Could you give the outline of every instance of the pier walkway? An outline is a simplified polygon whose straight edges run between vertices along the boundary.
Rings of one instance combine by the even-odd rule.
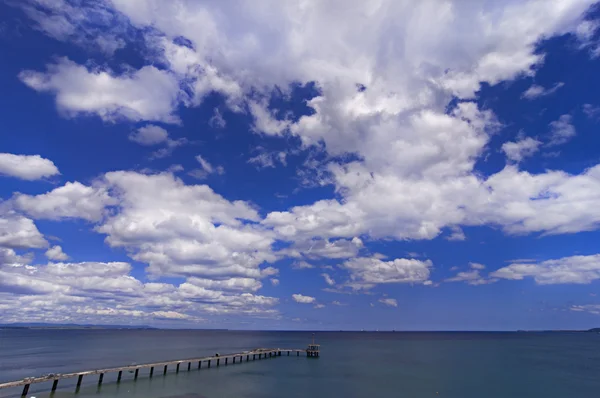
[[[52,392],[57,389],[59,380],[78,377],[76,391],[81,387],[82,381],[84,376],[98,375],[98,385],[102,384],[104,374],[118,372],[117,382],[121,381],[123,371],[134,372],[134,380],[138,378],[139,370],[150,368],[149,377],[153,377],[155,368],[166,375],[169,366],[176,366],[176,372],[179,372],[181,364],[187,364],[187,370],[190,371],[193,366],[199,370],[204,362],[206,367],[211,368],[211,363],[215,366],[225,365],[239,363],[246,361],[281,356],[283,352],[289,356],[295,353],[297,357],[302,353],[306,353],[307,357],[310,356],[307,349],[262,348],[244,352],[222,355],[218,355],[207,357],[176,360],[143,364],[136,364],[125,366],[61,374],[51,374],[39,377],[31,377],[16,381],[0,383],[0,389],[7,388],[11,388],[23,386],[22,397],[27,395],[31,384],[52,381]]]

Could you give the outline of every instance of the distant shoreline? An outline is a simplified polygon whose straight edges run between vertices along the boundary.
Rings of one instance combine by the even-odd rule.
[[[500,330],[496,331],[468,330],[400,330],[303,330],[254,330],[220,329],[210,329],[200,328],[196,329],[190,328],[162,328],[143,325],[94,325],[62,324],[37,324],[0,324],[0,329],[19,329],[42,330],[171,330],[218,331],[250,331],[273,332],[308,332],[331,333],[430,333],[600,333],[600,328],[595,328],[584,330],[567,330],[563,329],[551,330]]]

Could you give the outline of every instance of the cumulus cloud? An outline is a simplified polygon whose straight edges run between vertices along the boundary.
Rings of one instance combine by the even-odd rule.
[[[293,294],[292,297],[295,302],[305,304],[311,304],[316,302],[316,300],[314,297],[301,295],[302,294]]]
[[[559,82],[547,89],[542,86],[534,84],[527,89],[522,95],[522,97],[530,100],[544,96],[550,95],[555,92],[565,84],[563,82]]]
[[[276,278],[271,278],[270,281],[273,286],[278,286],[280,284],[280,280]]]
[[[448,240],[451,241],[463,241],[467,238],[466,237],[463,231],[460,227],[456,226],[452,226],[451,229],[451,234],[445,238]],[[416,256],[411,256],[414,257]]]
[[[12,211],[0,211],[0,247],[9,248],[43,248],[48,246],[48,243],[42,234],[41,234],[32,220]]]
[[[45,255],[48,259],[58,261],[65,261],[69,259],[68,255],[62,251],[62,247],[60,245],[56,245],[46,250]]]
[[[98,68],[90,69],[65,58],[61,58],[56,63],[47,65],[47,72],[40,72],[27,70],[20,73],[19,78],[29,87],[40,92],[48,92],[55,95],[57,107],[64,115],[71,117],[81,114],[94,114],[106,121],[113,122],[119,119],[127,119],[133,121],[161,121],[167,123],[179,123],[179,118],[173,113],[179,100],[180,92],[178,80],[170,73],[152,66],[147,66],[128,74],[117,76],[109,70]]]
[[[548,143],[549,146],[554,146],[561,145],[567,142],[573,138],[576,134],[575,128],[572,124],[572,117],[566,114],[565,115],[561,115],[559,119],[550,123],[550,139]]]
[[[294,261],[296,262],[292,263],[292,268],[295,269],[311,269],[315,266],[305,261]]]
[[[149,124],[140,128],[129,135],[129,140],[137,143],[141,145],[150,146],[165,142],[167,141],[169,136],[166,130],[159,126]]]
[[[577,256],[563,257],[564,258],[531,263],[514,263],[499,269],[492,273],[491,276],[501,279],[520,280],[530,277],[538,284],[542,285],[559,284],[588,284],[600,278],[600,255]]]
[[[13,206],[17,209],[37,219],[45,219],[58,220],[64,218],[79,218],[91,221],[97,221],[101,219],[107,206],[115,203],[114,199],[109,196],[106,188],[97,186],[86,186],[78,182],[68,182],[64,186],[56,188],[48,193],[33,196],[16,193],[12,199]]]
[[[0,153],[0,175],[9,176],[31,181],[60,174],[58,169],[53,162],[38,155],[18,155],[6,153]]]
[[[350,275],[350,279],[346,285],[354,289],[369,289],[379,284],[402,283],[424,283],[429,279],[430,269],[433,265],[430,260],[423,261],[415,259],[396,259],[389,261],[383,261],[377,258],[360,257],[348,260],[338,266],[342,269],[348,271]]]
[[[398,307],[398,304],[396,299],[390,298],[383,298],[379,300],[379,302],[387,306],[394,307]]]
[[[534,155],[538,151],[539,147],[542,143],[536,139],[528,137],[515,142],[507,142],[502,145],[502,151],[506,154],[506,158],[514,162],[520,162],[526,158]]]

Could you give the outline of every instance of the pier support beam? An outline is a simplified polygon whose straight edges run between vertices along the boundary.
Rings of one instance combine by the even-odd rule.
[[[30,384],[26,384],[23,389],[22,393],[22,397],[25,397],[27,394],[29,390]]]
[[[297,356],[299,356],[299,351],[297,351]]]
[[[78,377],[77,386],[76,384],[76,389],[79,389],[80,388],[82,383],[83,375],[79,375]]]
[[[287,351],[287,356],[290,356],[290,351]]]
[[[151,367],[150,370],[149,377],[152,378],[154,370],[154,367]]]
[[[122,371],[119,371],[118,374],[117,382],[120,382],[122,377]]]
[[[166,375],[167,373],[167,366],[169,365],[164,365],[163,375]]]
[[[248,363],[249,359],[249,353],[247,356],[247,359],[246,359]]]
[[[208,368],[210,368],[211,364],[211,360],[208,360]]]
[[[56,378],[53,382],[52,388],[51,390],[52,392],[56,391],[58,383],[59,380],[57,379]]]
[[[255,354],[253,354],[253,360],[257,359],[255,358]]]
[[[191,361],[190,363],[189,361],[187,370],[190,371],[191,369]]]
[[[135,370],[134,380],[138,378],[139,370],[139,368]]]
[[[229,364],[228,363],[228,359],[226,356],[225,361],[225,365]]]
[[[98,381],[98,385],[101,385],[103,380],[104,374],[105,373],[100,373]]]
[[[202,368],[201,367],[201,365],[202,361],[198,361],[198,369]]]
[[[217,366],[220,366],[220,359],[217,359]]]
[[[176,368],[176,373],[180,372],[179,371],[180,365],[178,362]]]

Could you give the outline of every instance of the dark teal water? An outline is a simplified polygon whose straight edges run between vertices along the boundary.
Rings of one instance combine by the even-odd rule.
[[[126,373],[121,384],[115,383],[116,375],[106,374],[102,387],[97,389],[97,377],[88,377],[78,395],[74,394],[74,380],[62,381],[53,397],[140,397],[149,398],[188,395],[195,397],[366,397],[531,398],[600,397],[600,335],[583,333],[347,333],[319,332],[316,339],[323,345],[320,359],[292,356],[198,370],[187,371],[185,367],[176,375],[173,368],[165,378],[159,370],[151,380],[145,370],[134,383],[132,374]],[[237,352],[259,347],[305,347],[311,337],[309,332],[259,332],[155,330],[5,330],[0,330],[0,382],[49,373],[61,373],[137,363],[206,356],[218,353]],[[50,396],[51,383],[32,385],[29,396],[39,398]],[[19,396],[21,390],[0,390],[0,397]]]

